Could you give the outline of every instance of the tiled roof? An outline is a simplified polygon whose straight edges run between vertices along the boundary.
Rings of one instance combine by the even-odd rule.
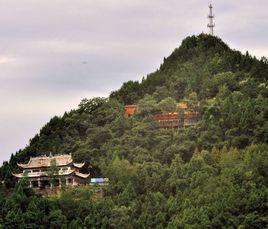
[[[48,172],[30,172],[32,173],[28,173],[27,175],[22,173],[18,174],[13,174],[15,177],[20,178],[27,177],[31,178],[38,177],[45,177],[49,176]],[[59,174],[57,175],[63,176],[70,175],[76,171],[73,170],[68,170],[64,171],[59,171]]]
[[[55,156],[45,156],[30,158],[29,162],[26,164],[18,164],[19,167],[24,168],[31,168],[46,167],[50,167],[51,163],[52,160],[56,160],[56,165],[58,166],[62,166],[67,165],[73,162],[72,157],[71,155],[57,155]]]
[[[73,166],[77,168],[81,168],[86,164],[84,163],[73,163]]]
[[[48,172],[31,172],[26,175],[22,173],[18,174],[14,174],[12,175],[18,178],[21,178],[26,177],[30,178],[47,177],[49,176]],[[85,174],[78,172],[74,170],[68,170],[66,171],[60,171],[58,175],[61,176],[71,175],[73,174],[81,178],[87,179],[90,175],[91,174]]]
[[[181,102],[177,103],[177,106],[182,109],[187,109],[188,107],[188,103],[186,102]]]
[[[91,175],[89,174],[83,174],[76,171],[75,174],[77,176],[83,178],[87,178]]]

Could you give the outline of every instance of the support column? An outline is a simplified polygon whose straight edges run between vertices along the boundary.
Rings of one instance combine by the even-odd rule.
[[[65,180],[66,184],[67,187],[69,185],[69,181],[68,176]]]
[[[59,188],[61,188],[62,187],[61,178],[59,178]]]
[[[41,189],[41,181],[39,177],[38,182],[38,189]]]
[[[32,188],[32,181],[29,181],[29,187]]]

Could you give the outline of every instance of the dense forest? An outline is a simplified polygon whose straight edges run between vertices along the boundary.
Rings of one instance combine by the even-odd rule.
[[[10,157],[9,162],[4,162],[0,170],[0,228],[223,228],[266,228],[268,224],[268,119],[268,60],[264,57],[260,59],[231,49],[219,38],[203,34],[185,38],[180,45],[169,57],[165,58],[159,69],[140,81],[131,81],[124,83],[120,89],[111,93],[109,98],[83,99],[77,109],[67,112],[61,117],[53,117],[30,141],[28,146]],[[18,184],[11,173],[18,171],[17,162],[24,163],[31,157],[50,153],[57,154],[71,153],[77,162],[85,161],[87,165],[86,170],[90,171],[93,177],[107,177],[111,180],[109,187],[103,191],[103,197],[98,199],[94,198],[94,190],[87,187],[65,190],[61,196],[42,196],[27,187],[23,179]],[[160,110],[164,112],[173,111],[175,103],[180,101],[186,101],[190,104],[200,104],[198,108],[202,118],[196,125],[190,127],[168,128],[158,128],[152,116]],[[124,108],[125,104],[137,104],[137,111],[133,117],[124,117]]]

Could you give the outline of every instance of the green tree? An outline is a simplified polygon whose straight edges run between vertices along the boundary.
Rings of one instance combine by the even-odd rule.
[[[157,113],[158,111],[157,103],[155,99],[150,95],[146,95],[144,98],[139,101],[136,114],[139,117],[146,118],[144,117],[149,117]]]
[[[55,158],[54,160],[53,158],[50,162],[50,168],[48,173],[49,177],[49,182],[50,180],[51,187],[55,187],[57,179],[58,179],[59,175],[59,170],[57,166]]]
[[[124,206],[119,206],[121,207],[114,207],[116,208],[112,209],[111,216],[109,224],[110,224],[111,228],[134,228],[131,225],[130,217],[128,211],[129,213],[129,209],[128,208]]]
[[[177,111],[177,105],[176,101],[172,98],[170,97],[168,97],[164,99],[158,104],[158,106],[162,113],[172,113]]]
[[[49,220],[49,228],[55,229],[62,228],[62,229],[67,228],[67,220],[65,216],[63,214],[61,210],[54,210],[52,211],[51,211],[48,218]]]

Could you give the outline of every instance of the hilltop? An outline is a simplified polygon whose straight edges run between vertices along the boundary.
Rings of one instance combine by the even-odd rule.
[[[88,202],[78,214],[72,215],[72,205],[66,205],[66,199],[58,200],[56,209],[67,225],[76,221],[85,226],[131,228],[194,227],[211,228],[227,226],[232,227],[255,227],[260,228],[267,224],[267,208],[264,203],[267,190],[267,169],[268,113],[268,83],[268,62],[266,58],[259,60],[249,55],[233,50],[220,39],[209,35],[202,34],[185,38],[169,57],[165,58],[159,69],[145,78],[141,82],[131,81],[124,83],[118,91],[112,92],[109,98],[82,99],[78,109],[67,112],[61,117],[53,117],[30,141],[28,146],[14,155],[1,167],[0,178],[3,182],[2,189],[6,192],[15,185],[15,181],[11,173],[17,170],[16,162],[25,163],[32,157],[50,153],[57,154],[71,153],[77,162],[85,161],[88,165],[85,170],[90,171],[93,176],[109,177],[111,183],[102,200],[96,203]],[[185,100],[190,104],[198,103],[201,119],[195,126],[175,128],[158,128],[152,116],[156,110],[173,110],[174,104]],[[137,104],[137,114],[128,118],[124,116],[124,107],[128,104]],[[0,223],[9,220],[8,211],[16,212],[12,206],[1,212]],[[52,210],[42,212],[42,224],[51,212]],[[78,200],[68,200],[74,203],[82,208],[83,203]],[[28,213],[25,208],[20,210],[21,215]],[[29,199],[25,205],[31,205],[33,200]],[[55,202],[46,202],[48,207]]]
[[[214,97],[217,91],[207,92],[211,80],[220,73],[226,73],[231,72],[236,79],[231,78],[229,81],[235,80],[235,83],[242,79],[253,78],[257,81],[262,82],[266,82],[268,77],[267,60],[264,56],[260,61],[254,57],[250,56],[248,52],[244,56],[238,51],[230,49],[220,38],[215,37],[204,34],[188,37],[182,41],[181,47],[175,49],[173,53],[169,57],[165,58],[159,69],[155,72],[149,75],[140,83],[136,81],[130,81],[126,83],[117,91],[111,94],[111,98],[115,98],[127,104],[133,103],[142,98],[145,94],[162,93],[159,99],[170,96],[178,100],[183,98],[193,92],[197,92],[199,99],[206,99]],[[229,83],[223,81],[220,84]]]

